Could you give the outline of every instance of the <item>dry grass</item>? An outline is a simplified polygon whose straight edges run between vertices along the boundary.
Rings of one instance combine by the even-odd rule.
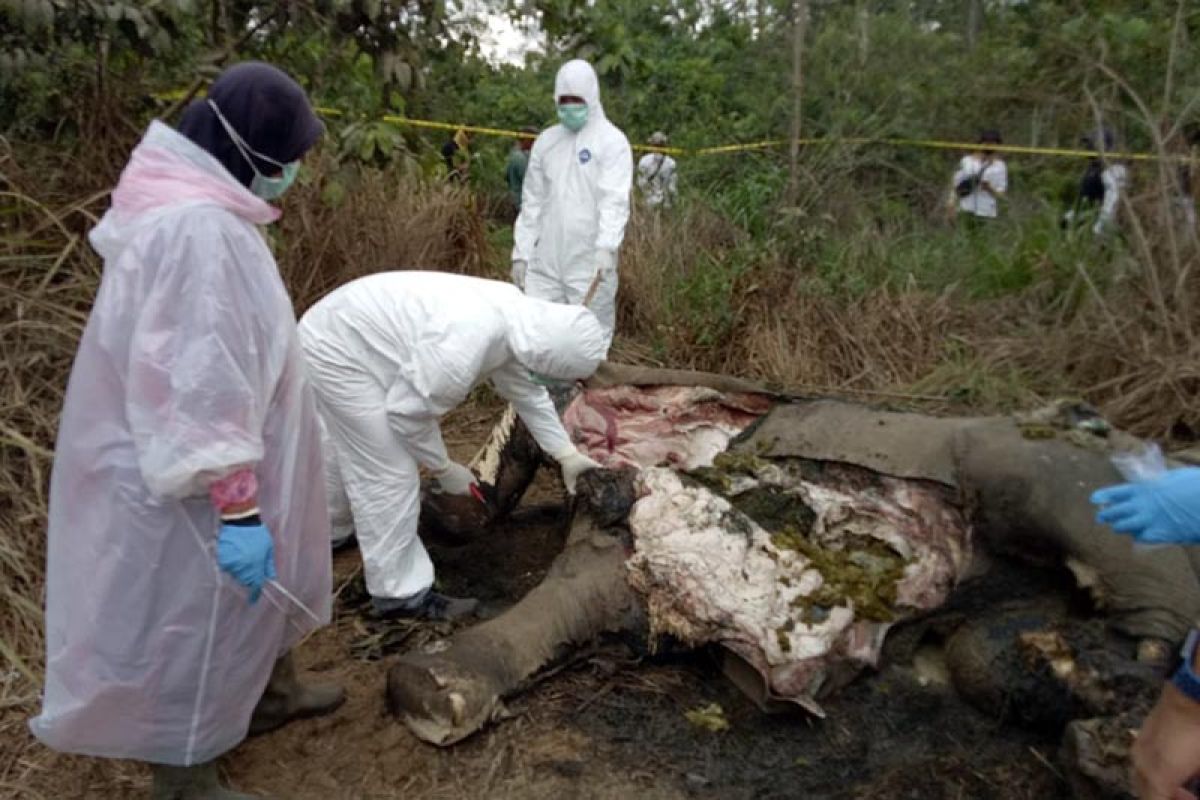
[[[1195,235],[1182,232],[1170,211],[1171,197],[1147,190],[1126,215],[1134,271],[1113,282],[1094,274],[1112,269],[1108,261],[1076,265],[1077,277],[1064,292],[1050,276],[1018,293],[974,301],[955,289],[933,292],[910,285],[882,285],[862,293],[832,290],[815,277],[811,265],[786,260],[776,248],[759,246],[704,207],[683,208],[673,220],[642,212],[632,221],[623,253],[618,355],[652,363],[726,372],[806,393],[831,393],[975,412],[1005,411],[1069,393],[1096,402],[1116,424],[1142,436],[1189,439],[1200,435],[1200,250]]]
[[[45,750],[34,746],[25,729],[27,717],[36,708],[43,663],[42,616],[46,497],[59,413],[66,379],[98,280],[100,266],[82,237],[103,205],[103,196],[87,195],[80,202],[44,204],[23,193],[10,178],[0,185],[0,227],[0,371],[0,552],[0,692],[0,796],[39,796],[26,788],[39,783],[38,775],[52,768]],[[115,788],[129,779],[126,767],[85,765],[76,771],[77,781],[91,781]]]
[[[462,186],[401,172],[338,170],[329,160],[318,158],[306,168],[306,181],[287,197],[286,213],[274,232],[279,265],[300,313],[333,288],[362,275],[389,269],[429,269],[486,275],[487,244],[485,219],[477,212],[475,199]]]

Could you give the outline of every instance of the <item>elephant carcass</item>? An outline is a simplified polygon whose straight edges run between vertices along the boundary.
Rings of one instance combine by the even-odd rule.
[[[502,698],[520,689],[532,676],[576,646],[582,645],[605,632],[642,629],[639,606],[623,575],[627,548],[619,529],[605,523],[619,523],[633,503],[633,472],[629,471],[592,471],[580,477],[580,498],[564,551],[555,559],[543,581],[504,614],[457,633],[440,652],[410,653],[399,658],[388,674],[387,689],[389,706],[421,740],[447,746],[469,735],[503,712]]]
[[[964,570],[969,552],[967,526],[945,490],[928,482],[896,479],[842,464],[804,468],[793,460],[715,459],[731,440],[771,409],[770,397],[691,386],[621,387],[585,391],[566,413],[567,424],[583,446],[611,468],[588,474],[582,484],[567,544],[543,583],[504,615],[456,635],[442,652],[402,656],[388,677],[391,707],[422,739],[448,745],[478,728],[501,709],[500,700],[569,648],[610,630],[635,631],[655,641],[664,634],[687,646],[721,644],[760,677],[765,698],[794,702],[820,714],[817,698],[876,661],[887,627],[905,614],[939,605]]]
[[[544,583],[502,616],[455,635],[441,653],[404,655],[388,675],[390,707],[423,739],[446,745],[472,733],[496,713],[504,696],[518,690],[557,656],[609,629],[671,635],[689,644],[721,643],[760,688],[760,700],[788,700],[818,712],[817,699],[872,662],[889,623],[941,602],[966,569],[970,554],[969,518],[987,542],[1005,550],[1069,559],[1101,600],[1117,625],[1135,636],[1177,639],[1200,607],[1200,590],[1186,557],[1176,547],[1134,555],[1126,541],[1094,526],[1086,499],[1092,488],[1116,480],[1102,426],[1077,426],[1072,419],[945,418],[887,412],[841,402],[783,399],[736,385],[711,390],[703,377],[642,386],[620,380],[619,372],[578,397],[565,416],[575,438],[592,457],[623,472],[592,473],[583,483],[567,546]],[[626,518],[592,496],[594,483],[611,495],[638,496]],[[738,437],[712,470],[701,467],[718,437]]]

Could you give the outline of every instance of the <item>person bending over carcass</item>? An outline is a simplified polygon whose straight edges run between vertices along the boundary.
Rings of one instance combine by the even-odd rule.
[[[452,598],[433,590],[434,567],[417,533],[420,508],[418,464],[430,471],[438,491],[462,495],[471,493],[475,478],[470,469],[448,458],[438,419],[463,401],[475,385],[485,379],[514,407],[540,446],[558,460],[569,492],[582,471],[597,466],[573,446],[545,389],[530,373],[559,381],[590,377],[605,354],[606,336],[593,314],[584,307],[555,304],[523,296],[514,286],[499,282],[436,272],[387,272],[367,276],[340,287],[311,308],[300,322],[300,336],[327,435],[327,487],[335,540],[356,533],[362,554],[366,582],[376,613],[386,617],[456,618],[472,613],[476,600]]]
[[[1163,690],[1158,702],[1145,721],[1133,745],[1134,786],[1140,800],[1196,800],[1196,795],[1182,788],[1200,774],[1200,654],[1197,650],[1200,629],[1194,629],[1185,642],[1180,665]],[[1091,500],[1102,507],[1096,520],[1147,544],[1200,544],[1200,468],[1189,467],[1171,470],[1152,480],[1109,487],[1096,492]]]
[[[294,312],[274,260],[257,226],[275,221],[281,213],[267,201],[282,195],[323,128],[301,87],[277,68],[252,62],[231,67],[184,113],[178,131],[153,121],[122,173],[109,210],[89,236],[104,261],[103,278],[71,372],[61,421],[50,489],[46,613],[46,682],[41,713],[30,724],[38,740],[59,751],[151,762],[154,799],[211,800],[248,797],[221,788],[213,761],[250,733],[268,730],[296,717],[329,713],[345,699],[339,686],[300,686],[287,649],[330,614],[331,582],[327,511],[320,487],[323,477],[319,422],[297,341]]]
[[[555,100],[560,123],[542,132],[533,145],[523,185],[523,199],[514,232],[512,275],[514,283],[530,296],[561,303],[586,304],[594,311],[610,341],[615,327],[618,253],[629,216],[633,169],[632,151],[626,136],[608,120],[601,105],[598,80],[593,67],[583,60],[572,60],[560,67],[555,80]]]

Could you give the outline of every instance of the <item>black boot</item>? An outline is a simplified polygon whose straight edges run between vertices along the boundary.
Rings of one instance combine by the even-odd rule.
[[[151,792],[151,800],[259,800],[258,796],[235,792],[221,786],[218,777],[215,762],[209,762],[188,767],[171,766],[156,764],[152,765],[153,782]]]
[[[382,619],[415,619],[433,621],[447,621],[456,620],[473,614],[479,604],[476,598],[454,598],[430,589],[416,598],[393,599],[389,598],[372,598],[372,604],[377,616]]]
[[[292,654],[288,653],[277,660],[264,693],[255,708],[250,722],[249,735],[258,735],[274,730],[293,720],[323,716],[331,713],[343,704],[346,698],[344,688],[334,683],[302,683],[298,678]]]

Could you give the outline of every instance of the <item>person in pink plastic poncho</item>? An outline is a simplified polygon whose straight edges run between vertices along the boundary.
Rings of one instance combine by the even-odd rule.
[[[248,797],[220,787],[213,761],[252,732],[265,731],[294,718],[330,712],[345,699],[340,687],[300,685],[288,651],[307,631],[329,620],[331,598],[329,530],[318,422],[298,346],[294,311],[272,256],[257,226],[274,222],[281,212],[265,200],[280,196],[323,129],[304,92],[288,75],[264,63],[244,63],[229,69],[185,112],[178,131],[153,121],[112,193],[112,206],[89,236],[105,263],[102,281],[73,366],[60,425],[50,492],[46,612],[46,681],[41,714],[31,721],[32,732],[49,747],[66,752],[145,761],[153,764],[153,798],[180,800]]]

